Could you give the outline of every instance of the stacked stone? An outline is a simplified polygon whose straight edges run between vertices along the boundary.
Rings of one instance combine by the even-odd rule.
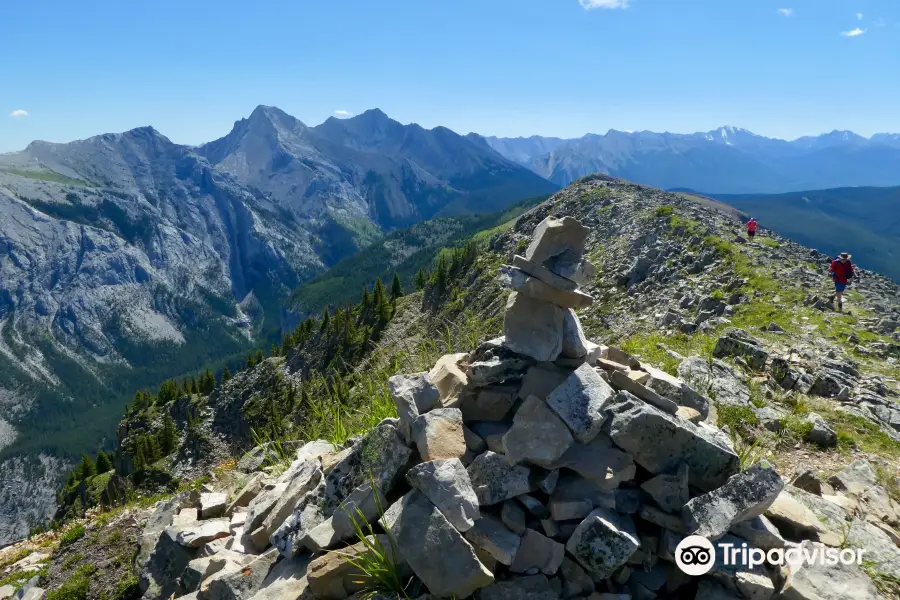
[[[784,538],[839,543],[805,514],[773,468],[764,462],[744,471],[728,437],[707,422],[710,401],[681,380],[644,363],[619,349],[586,341],[574,310],[592,300],[577,288],[593,277],[593,267],[582,257],[588,230],[575,220],[547,218],[539,226],[527,253],[502,268],[512,287],[502,337],[482,343],[474,352],[444,355],[429,372],[392,376],[388,386],[399,413],[342,449],[318,440],[302,447],[291,467],[279,475],[256,472],[227,505],[222,497],[182,495],[159,507],[148,524],[138,560],[144,597],[153,600],[189,594],[201,600],[234,600],[312,597],[321,600],[342,600],[367,591],[356,561],[376,541],[389,555],[410,597],[504,600],[614,600],[663,598],[768,600],[781,587],[788,598],[819,598],[821,574],[812,570],[793,571],[785,585],[780,573],[726,564],[721,555],[703,578],[688,577],[675,566],[677,545],[689,534],[767,550],[788,545]],[[854,582],[853,598],[878,598],[866,575],[852,565],[840,578]],[[746,351],[747,339],[736,336],[720,353]],[[361,520],[373,524],[368,543],[357,539]]]
[[[536,227],[534,238],[524,257],[515,255],[512,266],[504,265],[500,269],[513,290],[508,299],[504,322],[505,345],[511,350],[539,361],[555,361],[558,357],[582,359],[597,347],[585,339],[579,320],[574,310],[591,305],[594,299],[577,288],[593,279],[597,269],[583,257],[589,230],[571,216],[558,219],[549,216]]]

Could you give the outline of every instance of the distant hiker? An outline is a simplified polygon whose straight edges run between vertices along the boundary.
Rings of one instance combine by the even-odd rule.
[[[754,237],[757,229],[758,223],[755,219],[751,217],[749,221],[748,221],[746,225],[749,238],[751,241]]]
[[[831,264],[829,270],[834,282],[835,290],[835,294],[832,298],[836,299],[838,312],[842,312],[842,296],[850,280],[854,275],[854,271],[850,254],[846,252],[842,252]]]

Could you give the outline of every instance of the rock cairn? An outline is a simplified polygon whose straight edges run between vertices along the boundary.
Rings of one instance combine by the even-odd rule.
[[[370,542],[382,544],[411,597],[503,600],[520,598],[614,600],[666,598],[767,600],[778,592],[787,598],[878,598],[870,579],[856,566],[841,566],[839,596],[824,593],[822,567],[804,567],[789,573],[726,564],[721,555],[704,577],[688,577],[675,564],[675,549],[688,534],[767,550],[802,543],[840,545],[806,497],[819,497],[786,483],[765,461],[743,471],[728,436],[707,422],[711,402],[688,384],[614,347],[595,345],[586,339],[574,310],[593,302],[578,286],[594,278],[594,267],[583,256],[589,230],[575,219],[549,217],[539,224],[528,251],[500,269],[512,289],[506,307],[503,337],[487,341],[472,352],[442,356],[429,372],[393,376],[388,383],[399,414],[341,449],[322,441],[305,444],[285,473],[252,473],[243,488],[230,495],[187,492],[159,505],[145,528],[138,564],[144,597],[153,600],[189,595],[205,600],[308,598],[342,600],[367,591],[355,562],[367,549],[354,524],[372,523]],[[865,492],[871,469],[850,471],[838,484]],[[720,352],[744,352],[747,341],[734,336]],[[808,477],[796,485],[814,486]]]

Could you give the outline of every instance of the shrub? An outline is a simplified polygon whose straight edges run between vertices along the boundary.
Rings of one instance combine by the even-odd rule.
[[[72,544],[84,537],[85,533],[84,525],[78,524],[71,527],[60,537],[60,546],[67,546]]]
[[[655,209],[655,217],[669,217],[673,215],[674,211],[674,207],[667,205],[663,205],[665,206],[660,206]]]
[[[90,577],[96,569],[91,565],[83,565],[77,569],[69,579],[56,590],[49,592],[47,596],[47,600],[86,600],[88,596]]]

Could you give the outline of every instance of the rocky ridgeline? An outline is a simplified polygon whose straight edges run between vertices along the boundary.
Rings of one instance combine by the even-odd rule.
[[[733,367],[719,360],[684,359],[678,379],[618,349],[589,342],[574,311],[594,302],[579,286],[593,278],[595,268],[583,256],[589,230],[573,218],[541,220],[526,252],[501,269],[511,291],[506,304],[503,337],[485,342],[470,353],[445,355],[427,372],[393,376],[389,385],[399,413],[341,449],[321,440],[305,444],[285,471],[256,470],[259,461],[241,461],[248,474],[238,489],[185,492],[158,504],[146,522],[136,563],[144,599],[191,597],[206,600],[305,598],[340,600],[372,592],[373,581],[360,573],[359,562],[374,543],[382,545],[410,598],[555,599],[621,600],[662,598],[763,600],[775,597],[798,599],[880,598],[863,568],[808,566],[787,571],[726,565],[722,556],[703,578],[691,578],[676,568],[674,550],[690,534],[766,549],[796,546],[863,547],[884,572],[900,577],[900,508],[889,498],[868,462],[860,461],[824,482],[807,472],[788,485],[767,462],[744,469],[728,435],[711,424],[710,380],[716,382],[716,402],[742,389],[726,376],[710,376],[709,370]],[[755,339],[736,329],[721,338],[715,351],[761,367],[773,362]],[[828,437],[827,425],[809,430]]]

